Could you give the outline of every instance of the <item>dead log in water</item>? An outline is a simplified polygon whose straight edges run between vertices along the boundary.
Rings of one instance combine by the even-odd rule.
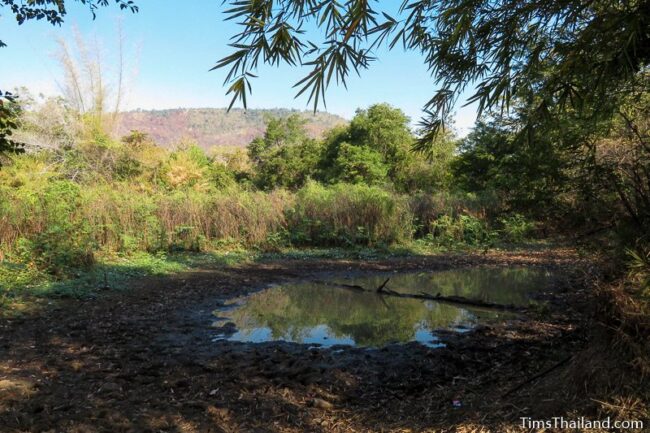
[[[384,289],[387,283],[389,282],[390,278],[387,278],[376,290],[377,293],[382,292]]]
[[[459,296],[443,296],[438,293],[437,295],[432,295],[422,292],[417,294],[413,293],[403,293],[392,290],[385,287],[388,282],[388,279],[377,289],[373,290],[367,289],[359,285],[352,285],[348,284],[324,281],[315,281],[320,284],[348,289],[360,292],[365,292],[378,294],[384,296],[389,296],[413,299],[427,300],[444,303],[468,306],[478,308],[493,310],[519,312],[525,312],[526,308],[513,305],[514,304],[501,304],[471,299]]]

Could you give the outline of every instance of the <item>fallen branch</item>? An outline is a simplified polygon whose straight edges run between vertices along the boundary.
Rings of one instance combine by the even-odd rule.
[[[378,293],[383,291],[385,286],[389,282],[390,278],[387,278],[376,290]]]
[[[317,283],[326,285],[354,290],[360,292],[366,292],[380,294],[380,295],[414,299],[428,300],[437,302],[469,306],[477,308],[483,308],[493,310],[507,311],[524,312],[526,308],[516,306],[512,304],[508,305],[470,299],[458,296],[443,296],[438,293],[437,295],[430,295],[423,292],[418,294],[408,293],[401,293],[385,288],[388,281],[387,279],[377,290],[370,290],[358,285],[351,285],[347,284],[322,281],[316,281]]]
[[[365,292],[367,291],[364,287],[357,285],[352,285],[348,284],[331,282],[319,280],[316,280],[315,283],[329,286],[336,287],[344,288],[352,290]]]

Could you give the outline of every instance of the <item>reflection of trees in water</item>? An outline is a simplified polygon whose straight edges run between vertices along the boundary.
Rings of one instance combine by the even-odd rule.
[[[329,287],[317,286],[313,284],[301,284],[271,289],[252,295],[243,306],[235,310],[229,315],[242,333],[258,328],[266,327],[270,329],[274,339],[289,339],[293,341],[302,341],[314,327],[324,324],[328,326],[332,335],[337,338],[351,337],[358,345],[377,346],[396,341],[409,341],[414,339],[415,331],[420,328],[430,329],[447,327],[469,322],[473,319],[473,315],[467,311],[450,305],[411,299],[393,298]]]
[[[544,270],[527,268],[499,268],[480,267],[457,270],[442,271],[431,273],[408,273],[392,275],[388,285],[390,289],[405,293],[418,293],[423,292],[434,295],[438,293],[447,296],[458,296],[492,302],[506,304],[527,305],[529,301],[528,295],[532,292],[542,289],[548,284],[549,276]],[[377,287],[386,279],[388,275],[376,275],[344,280],[339,278],[335,281],[359,285],[370,288]]]

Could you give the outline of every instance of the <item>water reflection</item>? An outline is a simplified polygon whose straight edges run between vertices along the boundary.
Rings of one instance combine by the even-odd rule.
[[[228,309],[214,312],[220,318],[215,325],[220,326],[227,322],[235,324],[222,328],[223,334],[219,337],[237,341],[258,342],[278,340],[311,344],[333,345],[342,344],[377,347],[396,342],[416,341],[436,346],[435,330],[474,326],[480,322],[502,318],[504,313],[462,307],[430,301],[399,298],[358,292],[316,283],[300,283],[271,288],[239,300]],[[388,287],[400,292],[454,295],[500,303],[527,304],[531,292],[542,287],[549,275],[527,269],[495,269],[479,268],[444,272],[399,274],[392,275]],[[386,274],[360,278],[336,278],[330,280],[372,288],[378,286],[387,278]]]
[[[520,267],[505,268],[475,267],[471,268],[432,272],[385,274],[381,274],[356,278],[334,278],[333,281],[350,284],[356,284],[370,288],[377,287],[383,283],[387,277],[391,278],[387,286],[391,289],[403,293],[425,293],[433,295],[440,294],[446,296],[459,296],[472,299],[501,304],[512,304],[520,306],[527,306],[532,300],[531,295],[548,285],[551,276],[549,272],[541,269]]]

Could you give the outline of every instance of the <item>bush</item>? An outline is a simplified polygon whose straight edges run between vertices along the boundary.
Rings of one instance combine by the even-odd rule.
[[[496,234],[490,230],[487,222],[469,215],[461,215],[455,218],[448,215],[443,215],[431,223],[430,232],[427,236],[427,240],[438,246],[451,247],[460,245],[473,246],[486,246],[493,242]]]
[[[69,181],[55,181],[43,191],[39,201],[40,217],[43,221],[43,229],[37,231],[29,238],[21,237],[16,243],[16,252],[23,262],[32,263],[39,269],[58,276],[63,276],[69,273],[74,269],[88,267],[94,262],[93,255],[94,245],[91,239],[87,222],[79,216],[79,210],[83,208],[79,186]]]
[[[523,216],[519,214],[514,214],[509,216],[500,218],[499,222],[502,227],[500,231],[504,240],[509,242],[518,243],[525,241],[532,233],[535,227],[533,223],[529,221]]]
[[[628,277],[632,287],[637,287],[640,295],[644,296],[648,300],[650,300],[650,250],[639,246],[636,250],[630,249],[627,250],[629,274]]]
[[[500,200],[492,194],[486,193],[481,194],[467,193],[455,193],[444,191],[433,194],[422,193],[412,196],[409,202],[409,206],[415,218],[416,230],[417,237],[424,237],[431,233],[432,225],[437,219],[443,216],[448,216],[453,219],[457,219],[462,215],[467,215],[485,221],[492,219],[492,214],[499,211],[502,205]]]

